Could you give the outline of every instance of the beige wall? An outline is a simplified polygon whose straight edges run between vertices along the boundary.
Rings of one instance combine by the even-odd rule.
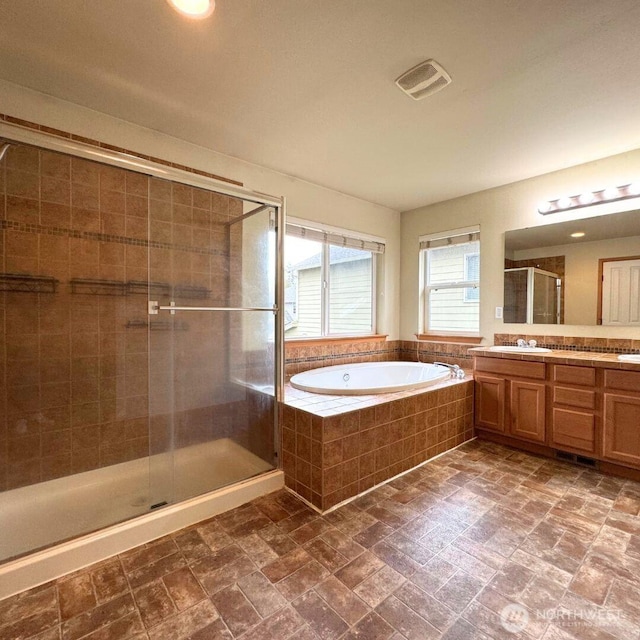
[[[248,188],[287,198],[287,210],[289,215],[355,231],[384,237],[387,241],[384,268],[379,271],[379,298],[378,331],[389,335],[389,339],[397,339],[399,328],[400,234],[400,215],[397,211],[377,205],[256,165],[197,146],[158,132],[135,125],[71,103],[56,99],[11,83],[0,81],[0,112],[157,157],[241,181]]]
[[[537,203],[543,200],[564,195],[571,195],[610,184],[619,185],[635,181],[640,173],[640,150],[634,151],[511,184],[402,213],[402,251],[400,289],[401,301],[401,339],[411,339],[416,332],[418,319],[418,239],[420,235],[480,224],[481,230],[481,292],[480,331],[485,343],[493,343],[493,333],[534,333],[544,335],[596,336],[626,338],[637,337],[637,328],[622,328],[576,325],[563,325],[559,326],[508,324],[494,318],[495,307],[503,305],[504,231],[558,222],[636,208],[628,202],[596,206],[548,216],[537,214]]]

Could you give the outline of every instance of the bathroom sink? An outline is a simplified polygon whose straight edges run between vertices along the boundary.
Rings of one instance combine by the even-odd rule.
[[[640,354],[620,354],[622,355],[618,355],[618,360],[626,362],[629,362],[640,363]]]
[[[508,346],[496,346],[498,345],[489,347],[489,350],[492,351],[509,353],[550,353],[552,350],[548,348],[538,347],[530,347]]]

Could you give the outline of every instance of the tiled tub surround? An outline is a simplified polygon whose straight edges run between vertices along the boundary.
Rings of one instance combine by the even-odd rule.
[[[5,640],[186,640],[228,640],[239,637],[245,640],[398,640],[409,637],[418,640],[636,640],[640,623],[640,484],[608,477],[590,470],[546,460],[489,443],[473,441],[324,516],[317,515],[284,490],[19,595],[0,602],[0,636]],[[518,604],[529,613],[526,628],[518,634],[507,633],[499,620],[503,607]]]
[[[384,335],[376,337],[350,339],[307,341],[298,341],[292,340],[285,342],[285,373],[287,379],[297,373],[320,367],[344,364],[395,360],[429,362],[439,361],[458,365],[466,369],[472,369],[472,358],[467,352],[470,345],[450,342],[440,342],[424,340],[419,341],[388,341]]]
[[[46,275],[59,281],[53,293],[0,292],[0,355],[0,491],[143,457],[171,446],[185,446],[230,435],[262,457],[273,452],[272,425],[268,419],[247,426],[247,397],[252,409],[261,405],[260,399],[226,381],[226,323],[205,314],[192,314],[188,317],[147,316],[148,280],[159,300],[194,305],[194,297],[206,297],[206,304],[229,304],[231,279],[237,276],[239,264],[230,257],[242,239],[225,223],[242,213],[242,202],[223,195],[23,145],[12,145],[0,165],[0,273]],[[173,354],[179,365],[190,364],[174,379],[170,360]]]
[[[284,404],[281,408],[282,462],[286,485],[320,510],[324,511],[472,438],[473,434],[473,380],[450,380],[423,390],[365,396],[332,396],[305,392],[286,386]]]

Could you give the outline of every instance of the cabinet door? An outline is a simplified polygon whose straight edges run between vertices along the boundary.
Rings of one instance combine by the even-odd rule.
[[[560,448],[569,448],[590,453],[595,453],[595,417],[593,413],[574,410],[566,408],[553,407],[552,415],[551,438],[551,445]]]
[[[510,435],[529,440],[539,442],[545,442],[545,384],[513,380],[510,383]]]
[[[640,396],[631,396],[608,393],[604,393],[604,403],[603,456],[609,459],[640,467]]]
[[[502,378],[480,375],[475,375],[475,404],[476,426],[500,432],[505,432],[505,393],[506,381]]]

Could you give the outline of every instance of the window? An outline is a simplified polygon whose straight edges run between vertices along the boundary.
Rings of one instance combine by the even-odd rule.
[[[464,289],[464,302],[479,302],[479,253],[469,253],[464,255],[464,280],[470,282],[474,282],[477,284],[472,287],[468,287]]]
[[[452,231],[446,235],[428,236],[420,239],[423,301],[422,308],[422,333],[479,333],[479,276],[480,252],[479,231],[476,229]]]
[[[377,255],[384,252],[384,243],[375,239],[354,237],[352,233],[331,228],[322,229],[309,226],[301,221],[287,224],[285,240],[286,283],[285,296],[285,338],[307,338],[346,335],[371,334],[375,332],[375,279]]]

